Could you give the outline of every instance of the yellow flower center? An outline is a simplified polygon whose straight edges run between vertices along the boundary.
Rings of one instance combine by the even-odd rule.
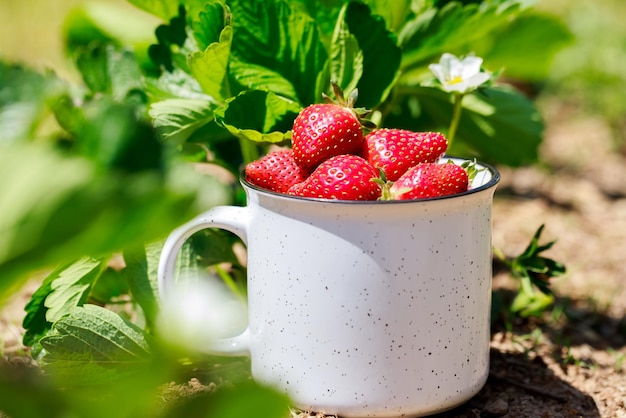
[[[462,82],[463,82],[463,78],[461,76],[457,75],[448,81],[448,84],[458,84]]]

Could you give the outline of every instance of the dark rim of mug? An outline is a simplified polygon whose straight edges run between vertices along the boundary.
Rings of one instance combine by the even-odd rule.
[[[450,195],[409,200],[357,200],[344,200],[306,197],[289,195],[284,193],[280,193],[265,189],[255,185],[246,180],[245,171],[240,172],[240,181],[244,186],[257,192],[275,197],[286,199],[329,204],[398,204],[405,204],[410,203],[436,201],[459,198],[487,190],[497,185],[500,180],[500,173],[492,165],[478,161],[476,161],[476,164],[488,170],[491,174],[491,179],[486,183],[478,187],[469,189],[467,191]],[[466,159],[450,156],[444,156],[447,158],[456,160],[467,161]]]

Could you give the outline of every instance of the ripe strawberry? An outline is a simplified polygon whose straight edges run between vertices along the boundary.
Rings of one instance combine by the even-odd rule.
[[[418,164],[426,162],[430,163],[434,162],[444,154],[448,145],[446,138],[441,133],[431,132],[413,132],[408,130],[383,128],[375,130],[367,135],[364,155],[372,166],[382,169],[389,181],[395,181],[410,168]]]
[[[251,183],[265,189],[281,193],[286,193],[291,186],[302,181],[307,177],[308,173],[296,164],[294,160],[292,151],[289,149],[270,152],[261,158],[246,165],[245,170],[246,179]]]
[[[404,174],[389,188],[390,195],[391,200],[407,200],[434,197],[449,195],[463,192],[468,189],[469,179],[466,170],[462,167],[453,163],[438,164],[436,163],[420,163],[410,169]]]
[[[306,180],[291,187],[288,193],[297,196],[344,200],[376,200],[380,197],[381,187],[371,179],[378,178],[379,173],[363,158],[353,155],[338,155],[330,158],[320,164]]]
[[[364,139],[358,116],[349,108],[338,104],[324,103],[311,105],[303,109],[295,119],[292,132],[292,146],[295,161],[302,167],[306,169],[312,169],[333,156],[345,154],[359,154],[362,150]]]

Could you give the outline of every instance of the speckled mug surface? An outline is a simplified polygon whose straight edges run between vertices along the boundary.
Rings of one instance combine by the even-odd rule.
[[[488,377],[489,363],[492,246],[491,239],[493,195],[499,179],[498,171],[488,165],[478,164],[484,169],[474,180],[469,191],[453,196],[414,201],[364,202],[333,201],[292,197],[264,191],[242,180],[247,196],[247,207],[216,207],[175,230],[165,243],[159,267],[159,285],[162,298],[167,298],[172,289],[175,258],[184,241],[202,228],[223,228],[240,236],[248,248],[248,327],[241,335],[218,341],[206,350],[223,354],[250,355],[253,378],[287,393],[298,408],[346,417],[416,417],[437,413],[464,403],[481,389]]]

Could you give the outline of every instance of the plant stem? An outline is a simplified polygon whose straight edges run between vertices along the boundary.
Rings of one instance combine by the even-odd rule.
[[[245,296],[241,290],[237,285],[229,274],[222,267],[218,265],[213,265],[218,275],[222,280],[225,284],[228,289],[240,300],[245,301]]]
[[[464,96],[462,93],[454,93],[453,115],[448,133],[448,147],[450,148],[452,145],[460,119],[462,108],[462,100]]]

